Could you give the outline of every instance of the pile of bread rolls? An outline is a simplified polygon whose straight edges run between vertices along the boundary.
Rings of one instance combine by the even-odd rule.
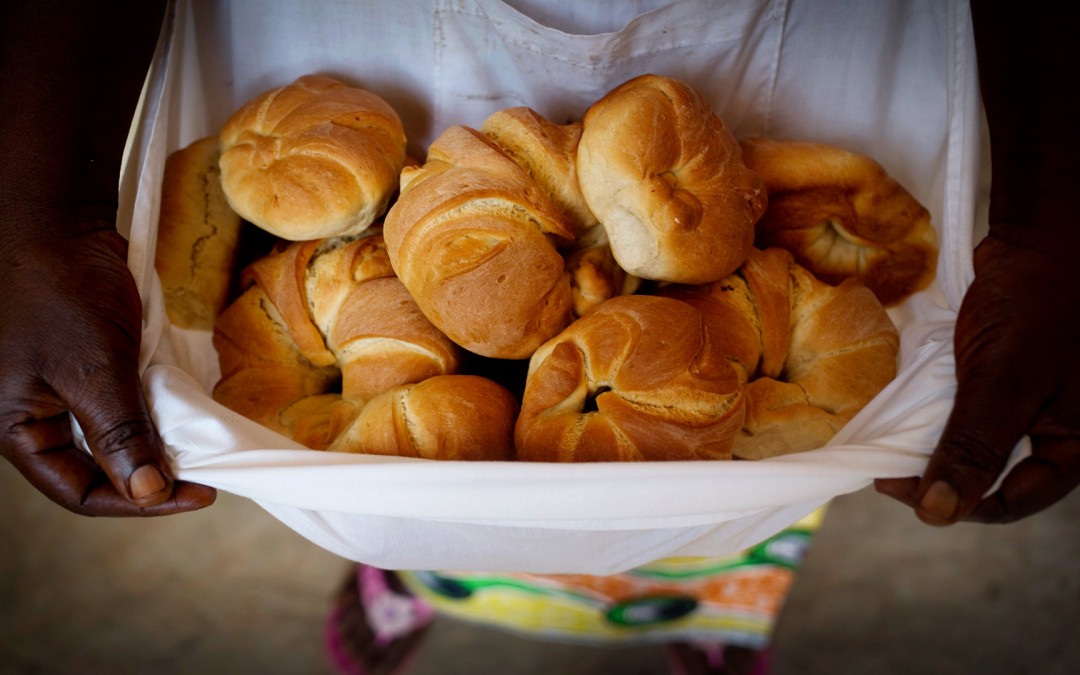
[[[222,373],[212,396],[227,407],[313,449],[440,459],[555,461],[758,459],[821,447],[895,376],[899,335],[885,309],[928,285],[936,263],[936,241],[927,211],[872,159],[822,144],[754,138],[738,140],[695,89],[672,78],[643,74],[596,99],[579,121],[559,125],[524,107],[496,111],[478,127],[451,126],[435,139],[420,163],[407,159],[405,131],[395,111],[379,95],[326,76],[310,75],[258,96],[237,110],[218,134],[173,153],[164,173],[157,260],[170,319],[181,327],[212,331]],[[270,234],[273,244],[249,262],[237,255],[239,233],[245,226]]]

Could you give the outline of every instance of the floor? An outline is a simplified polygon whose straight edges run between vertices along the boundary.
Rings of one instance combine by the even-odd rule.
[[[346,562],[304,540],[249,501],[224,493],[209,510],[154,520],[87,519],[69,514],[32,490],[9,464],[0,462],[0,673],[268,673],[318,675],[332,673],[322,647],[321,625],[331,596],[349,567]],[[860,673],[977,674],[1080,673],[1080,490],[1041,515],[1007,526],[962,526],[939,530],[922,525],[903,507],[868,490],[835,500],[802,568],[775,635],[773,675]],[[534,642],[438,620],[407,675],[497,675],[615,673],[622,675],[665,673],[658,648],[602,649]]]

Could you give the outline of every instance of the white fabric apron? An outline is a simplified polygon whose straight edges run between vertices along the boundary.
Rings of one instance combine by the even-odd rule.
[[[131,237],[130,263],[144,299],[143,375],[152,410],[179,477],[250,498],[308,539],[344,557],[391,569],[472,569],[605,574],[673,555],[725,555],[758,543],[838,495],[862,489],[876,477],[920,474],[950,410],[954,385],[951,337],[957,308],[970,279],[981,120],[969,12],[965,1],[820,2],[805,0],[683,0],[653,10],[654,2],[564,2],[579,21],[550,3],[485,1],[179,1],[163,36],[134,135],[123,187],[123,222]],[[169,327],[153,263],[160,177],[166,154],[216,130],[247,99],[313,71],[335,75],[381,94],[401,113],[416,156],[450,124],[476,125],[497,108],[527,104],[556,122],[579,118],[590,103],[626,79],[648,71],[683,79],[705,94],[735,134],[827,141],[874,157],[930,209],[943,245],[936,284],[892,312],[902,334],[899,376],[824,449],[758,462],[600,464],[450,463],[325,453],[307,450],[217,405],[208,394],[219,373],[208,335]],[[592,27],[581,35],[559,29],[571,24]]]

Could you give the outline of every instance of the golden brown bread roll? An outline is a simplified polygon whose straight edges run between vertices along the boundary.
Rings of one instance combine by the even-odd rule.
[[[456,371],[460,361],[457,347],[428,322],[400,282],[392,274],[380,236],[376,233],[352,241],[333,240],[292,243],[252,265],[246,272],[249,288],[219,318],[213,337],[223,375],[213,391],[214,398],[231,409],[310,446],[317,444],[303,439],[313,434],[302,410],[312,402],[292,407],[308,397],[336,394],[347,404],[337,415],[344,416],[333,428],[340,429],[354,412],[371,399],[393,387]]]
[[[754,224],[766,207],[766,192],[761,178],[743,164],[740,147],[731,132],[698,93],[682,82],[655,75],[644,75],[620,85],[591,106],[584,117],[577,158],[578,177],[585,200],[606,231],[616,260],[628,273],[647,279],[688,283],[708,283],[730,274],[743,262],[753,242]]]
[[[374,93],[325,76],[309,75],[249,100],[228,119],[220,133],[222,186],[233,209],[248,221],[286,240],[310,240],[360,233],[383,214],[397,188],[398,175],[404,165],[406,139],[401,121],[391,106]]]
[[[769,206],[757,226],[757,245],[762,248],[777,246],[793,251],[796,261],[824,281],[834,284],[852,276],[863,281],[886,306],[894,305],[927,286],[936,274],[937,240],[928,211],[877,162],[868,157],[826,144],[752,138],[742,140],[745,163],[763,178],[768,190]]]
[[[482,124],[479,130],[497,144],[531,176],[564,214],[574,233],[574,241],[563,250],[571,285],[573,315],[582,316],[605,299],[636,291],[640,280],[626,273],[617,263],[611,251],[606,234],[584,200],[577,177],[576,156],[582,129],[582,123],[554,124],[532,109],[525,107],[514,107],[494,112]]]
[[[171,323],[184,328],[211,330],[217,316],[227,304],[242,223],[240,216],[229,206],[222,190],[218,165],[219,151],[216,136],[198,140],[172,153],[167,157],[163,172],[155,264],[164,292],[165,309]]]
[[[660,291],[664,296],[678,299],[699,309],[712,335],[725,335],[726,349],[746,383],[746,414],[732,452],[737,458],[758,459],[821,447],[895,377],[899,337],[881,302],[860,282],[851,279],[835,287],[819,280],[795,262],[788,251],[778,248],[763,250],[753,249],[741,269],[724,280],[700,286],[671,286]]]
[[[473,375],[441,375],[412,384],[394,387],[367,403],[355,419],[327,448],[332,451],[401,456],[437,460],[510,460],[514,458],[513,427],[518,411],[518,401],[507,389],[488,379]]]
[[[565,215],[568,223],[573,229],[575,238],[596,225],[597,221],[585,201],[578,182],[576,164],[576,154],[582,128],[580,121],[559,125],[548,120],[532,109],[525,107],[514,107],[497,111],[484,120],[479,129],[522,167]]]
[[[673,299],[642,295],[629,295],[609,299],[540,348],[532,357],[520,414],[514,431],[518,458],[527,461],[612,461],[728,459],[743,418],[742,381],[695,308]]]
[[[292,431],[285,426],[279,416],[281,412],[297,400],[327,391],[339,377],[335,368],[314,366],[302,353],[292,338],[283,318],[260,286],[252,286],[222,312],[215,326],[213,340],[221,368],[221,376],[212,393],[214,399],[239,414],[289,437]]]
[[[615,259],[603,228],[596,226],[579,237],[572,248],[565,253],[566,261],[566,268],[571,280],[573,316],[582,317],[607,299],[621,295],[627,295],[637,292],[641,285],[641,279],[624,271]]]
[[[465,126],[447,128],[432,144],[423,167],[402,171],[400,196],[385,218],[384,235],[394,270],[430,321],[460,346],[483,356],[507,359],[525,359],[542,343],[563,328],[571,317],[571,292],[564,262],[555,242],[572,242],[573,232],[559,209],[529,175],[486,136]]]

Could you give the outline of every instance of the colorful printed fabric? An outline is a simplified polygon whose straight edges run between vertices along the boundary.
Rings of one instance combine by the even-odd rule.
[[[540,638],[578,642],[613,643],[686,641],[737,644],[757,648],[766,644],[813,533],[819,526],[824,512],[823,508],[760,544],[738,554],[723,558],[699,557],[666,559],[623,573],[607,576],[464,572],[397,572],[403,583],[421,599],[431,604],[438,614]]]

